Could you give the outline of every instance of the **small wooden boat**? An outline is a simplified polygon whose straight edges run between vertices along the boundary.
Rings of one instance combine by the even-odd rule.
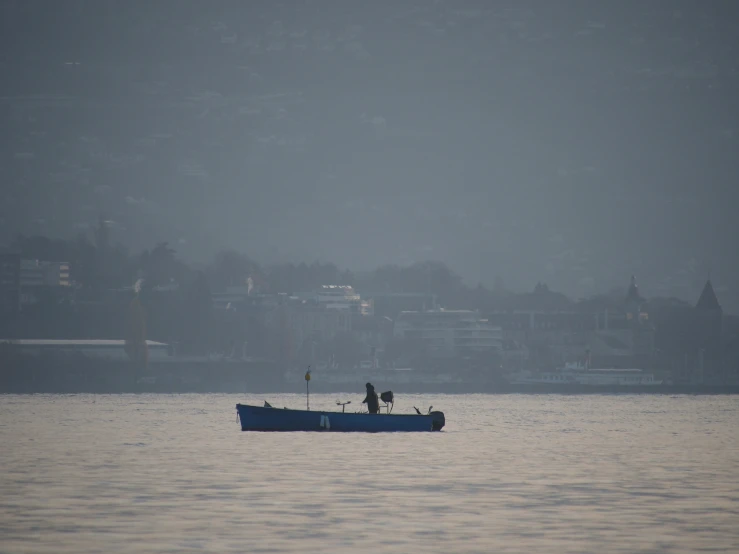
[[[328,431],[351,432],[402,432],[439,431],[445,426],[445,417],[442,411],[432,411],[426,415],[418,414],[397,414],[389,413],[381,414],[332,412],[320,411],[297,410],[237,404],[236,408],[242,431]]]

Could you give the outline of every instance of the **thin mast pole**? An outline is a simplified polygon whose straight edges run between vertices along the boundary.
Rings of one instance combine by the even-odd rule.
[[[310,366],[308,366],[308,369],[305,375],[306,385],[306,406],[308,411],[310,410],[309,403],[309,389],[310,375],[311,371],[310,370]]]

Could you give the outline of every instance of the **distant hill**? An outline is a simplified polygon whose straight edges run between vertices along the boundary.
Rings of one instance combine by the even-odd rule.
[[[445,260],[469,281],[492,282],[496,274],[528,291],[541,279],[572,296],[582,296],[620,284],[634,272],[649,294],[695,298],[710,267],[718,289],[739,280],[739,269],[727,253],[736,251],[739,159],[736,155],[739,85],[738,6],[731,2],[513,2],[316,0],[300,2],[66,0],[62,2],[0,1],[0,101],[2,188],[0,195],[0,243],[19,233],[71,236],[93,225],[100,213],[114,222],[113,237],[137,249],[165,239],[190,259],[203,259],[222,247],[239,248],[259,260],[320,259],[359,269],[428,258]],[[739,306],[739,291],[717,290],[723,304]]]

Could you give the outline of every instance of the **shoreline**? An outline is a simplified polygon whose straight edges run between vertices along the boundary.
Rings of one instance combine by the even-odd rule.
[[[665,385],[634,387],[622,386],[543,386],[470,383],[428,384],[402,384],[390,385],[381,383],[376,385],[377,390],[391,390],[396,394],[447,394],[451,395],[482,394],[493,396],[514,394],[547,396],[554,395],[580,396],[605,395],[739,395],[739,385]],[[196,384],[180,384],[170,383],[158,385],[131,383],[127,386],[119,382],[115,385],[99,383],[56,383],[43,386],[38,383],[19,383],[14,386],[0,386],[0,395],[69,394],[163,394],[305,394],[305,388],[273,383],[242,383]],[[362,388],[348,385],[317,385],[312,383],[310,394],[339,394],[352,395],[363,394]]]

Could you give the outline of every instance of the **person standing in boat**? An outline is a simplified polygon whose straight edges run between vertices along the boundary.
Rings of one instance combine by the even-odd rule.
[[[379,403],[378,396],[372,384],[370,383],[366,383],[366,389],[367,393],[365,398],[362,403],[366,403],[368,408],[369,413],[373,414],[377,414],[379,411]]]

